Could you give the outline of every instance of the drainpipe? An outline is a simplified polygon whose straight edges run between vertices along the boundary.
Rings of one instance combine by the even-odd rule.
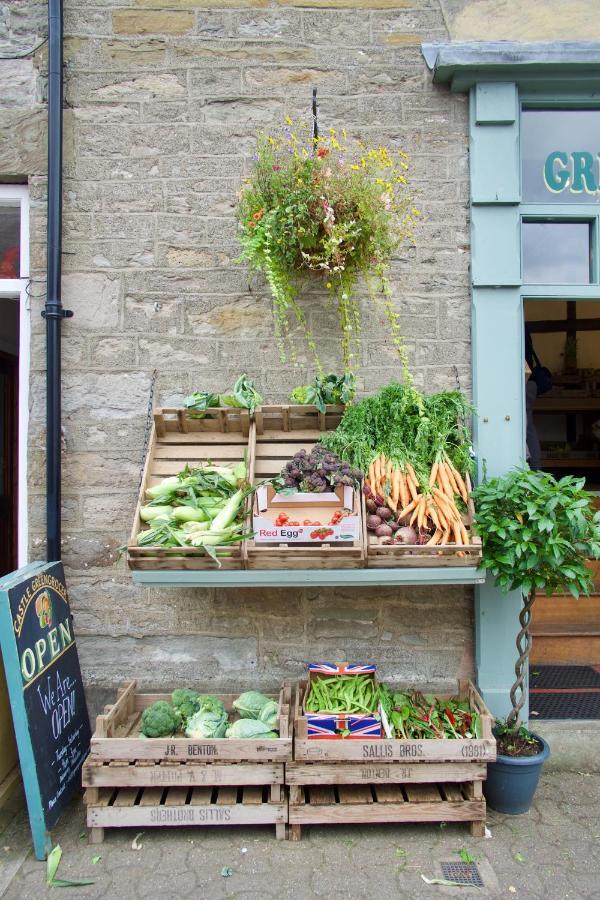
[[[47,542],[47,561],[56,561],[61,559],[61,322],[63,318],[72,316],[72,312],[63,309],[61,297],[62,193],[62,104],[63,82],[63,33],[62,0],[48,0],[48,17],[49,68],[48,77],[48,178],[47,201],[47,293],[45,307],[42,314],[46,321],[47,349],[46,384],[47,397],[46,446]]]

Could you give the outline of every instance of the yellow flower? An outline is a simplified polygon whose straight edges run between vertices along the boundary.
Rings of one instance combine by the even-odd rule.
[[[332,283],[331,282],[327,282],[326,284],[326,288],[329,289],[333,288],[332,287]]]
[[[356,170],[359,171],[361,167],[360,166],[356,164],[352,164],[351,167],[352,170]]]
[[[288,126],[292,126],[293,124],[293,120],[288,116],[286,116],[285,121]]]

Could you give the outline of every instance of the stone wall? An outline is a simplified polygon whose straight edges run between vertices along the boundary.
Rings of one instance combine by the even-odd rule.
[[[134,587],[123,563],[114,560],[130,529],[143,454],[145,420],[154,370],[156,403],[173,405],[192,389],[224,389],[245,369],[270,401],[285,401],[290,388],[310,377],[306,359],[296,372],[281,367],[275,347],[266,284],[236,263],[235,198],[259,128],[277,127],[285,116],[308,115],[311,86],[318,86],[322,127],[346,128],[351,135],[405,149],[412,158],[412,181],[422,215],[415,248],[394,261],[392,282],[416,383],[427,391],[470,386],[467,100],[433,86],[420,52],[421,41],[488,35],[488,0],[116,0],[65,0],[65,69],[64,302],[76,315],[63,325],[64,405],[64,556],[83,666],[93,704],[124,677],[135,676],[146,687],[162,687],[177,683],[274,686],[282,676],[299,674],[308,658],[379,660],[385,677],[442,688],[472,671],[472,594],[461,588],[310,590],[150,590]],[[32,203],[32,357],[29,461],[31,557],[44,555],[44,384],[45,204],[44,75],[48,57],[45,45],[25,59],[0,61],[0,76],[9,89],[0,93],[0,180],[22,175],[29,179]],[[46,3],[0,2],[0,54],[20,54],[44,37]],[[366,310],[360,389],[366,393],[399,376],[398,364],[379,317]],[[305,298],[313,330],[320,335],[325,365],[340,368],[335,323],[318,294]],[[505,0],[494,37],[514,26],[518,5]],[[548,3],[533,3],[542,22]]]

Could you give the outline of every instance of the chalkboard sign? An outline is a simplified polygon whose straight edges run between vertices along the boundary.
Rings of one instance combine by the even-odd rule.
[[[89,751],[91,734],[62,563],[33,563],[0,581],[0,640],[16,733],[36,856],[42,860],[50,848],[49,830],[55,825],[74,791],[81,783],[80,773],[82,764]]]

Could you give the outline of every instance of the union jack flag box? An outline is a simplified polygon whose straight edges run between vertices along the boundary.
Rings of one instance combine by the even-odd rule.
[[[303,718],[306,722],[307,739],[351,739],[382,738],[382,725],[380,716],[374,714],[366,715],[343,713],[324,712],[315,713],[304,712]],[[371,675],[376,683],[376,672],[377,666],[373,664],[354,664],[310,663],[307,667],[309,675],[307,688],[303,701],[303,709],[311,684],[315,677],[322,678],[329,676],[346,675]]]

